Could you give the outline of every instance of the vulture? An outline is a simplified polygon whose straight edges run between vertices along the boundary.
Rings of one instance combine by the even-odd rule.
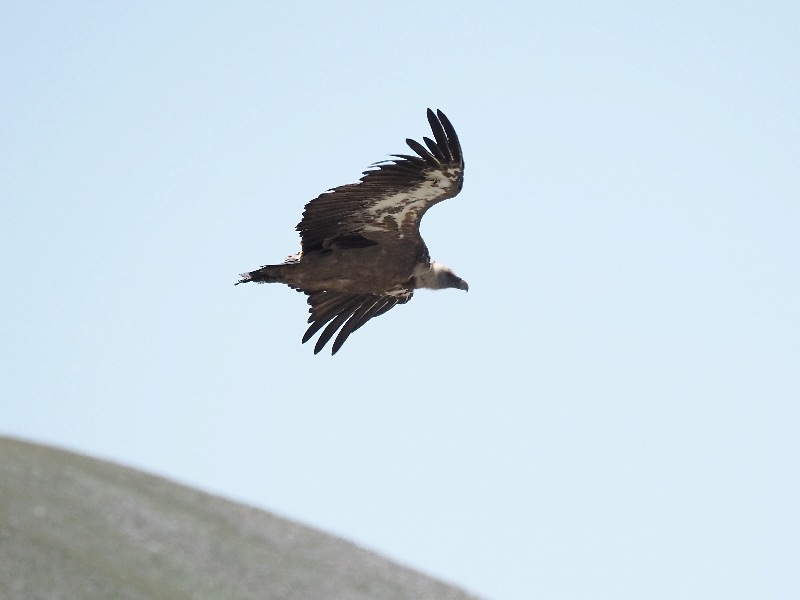
[[[336,354],[348,337],[368,321],[411,299],[415,289],[423,288],[436,290],[451,288],[468,291],[468,284],[447,267],[430,259],[429,252],[420,234],[420,220],[430,207],[459,193],[463,184],[464,161],[458,137],[451,123],[442,111],[427,109],[427,116],[434,139],[424,137],[425,146],[412,139],[405,140],[415,154],[390,155],[391,159],[373,164],[363,175],[358,183],[340,186],[323,193],[305,206],[302,219],[296,228],[301,237],[301,251],[277,265],[267,265],[253,271],[241,274],[238,283],[282,283],[306,294],[310,309],[309,326],[302,339],[303,344],[324,328],[315,345],[314,354],[318,354],[338,330],[331,354]]]

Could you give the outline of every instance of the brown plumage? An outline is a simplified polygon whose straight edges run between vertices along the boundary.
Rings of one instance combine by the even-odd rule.
[[[468,289],[467,284],[446,267],[431,261],[427,248],[419,233],[420,220],[429,207],[459,193],[463,184],[464,161],[456,132],[444,113],[428,109],[427,115],[435,140],[424,137],[425,146],[411,139],[405,141],[417,155],[392,155],[393,159],[377,163],[364,173],[359,183],[340,186],[322,194],[307,204],[297,228],[301,235],[301,252],[279,265],[269,265],[242,275],[239,283],[284,283],[307,294],[310,308],[309,327],[303,338],[303,344],[325,326],[313,352],[318,353],[339,329],[332,350],[335,355],[348,336],[370,319],[385,313],[396,305],[408,302],[417,288],[441,289],[448,288]]]

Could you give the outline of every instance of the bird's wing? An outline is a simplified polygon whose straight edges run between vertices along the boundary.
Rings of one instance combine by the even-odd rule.
[[[413,294],[412,290],[398,288],[382,295],[364,294],[350,294],[338,292],[324,291],[307,292],[310,316],[308,320],[310,325],[301,342],[305,343],[327,324],[324,330],[318,339],[314,349],[314,354],[318,354],[335,333],[340,329],[332,348],[332,354],[336,354],[350,334],[362,326],[371,319],[385,313],[398,304],[404,304],[409,301]]]
[[[359,183],[341,186],[324,193],[306,205],[302,219],[297,228],[301,235],[303,252],[336,248],[355,248],[373,245],[388,238],[418,235],[420,219],[429,207],[459,193],[463,183],[464,162],[459,141],[453,126],[442,112],[428,109],[427,115],[435,140],[424,137],[425,146],[411,139],[405,141],[417,155],[392,155],[393,159],[376,164],[364,173]]]

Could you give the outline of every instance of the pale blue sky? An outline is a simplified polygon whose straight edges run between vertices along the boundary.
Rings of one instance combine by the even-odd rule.
[[[3,2],[0,19],[0,432],[58,445],[133,465],[318,526],[495,600],[542,598],[800,598],[800,274],[800,6],[797,2],[305,3],[87,3]],[[470,282],[470,292],[425,292],[355,333],[335,358],[300,344],[307,314],[303,296],[280,286],[234,286],[237,274],[293,254],[300,245],[294,229],[305,203],[327,188],[354,181],[366,166],[404,148],[403,138],[429,136],[425,108],[444,109],[461,137],[466,163],[465,191],[427,213],[422,229],[432,255]]]

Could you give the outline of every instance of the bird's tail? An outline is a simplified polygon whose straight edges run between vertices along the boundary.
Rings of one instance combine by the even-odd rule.
[[[236,284],[251,282],[262,283],[267,283],[284,282],[283,270],[287,265],[268,265],[254,271],[240,274],[241,279]]]

